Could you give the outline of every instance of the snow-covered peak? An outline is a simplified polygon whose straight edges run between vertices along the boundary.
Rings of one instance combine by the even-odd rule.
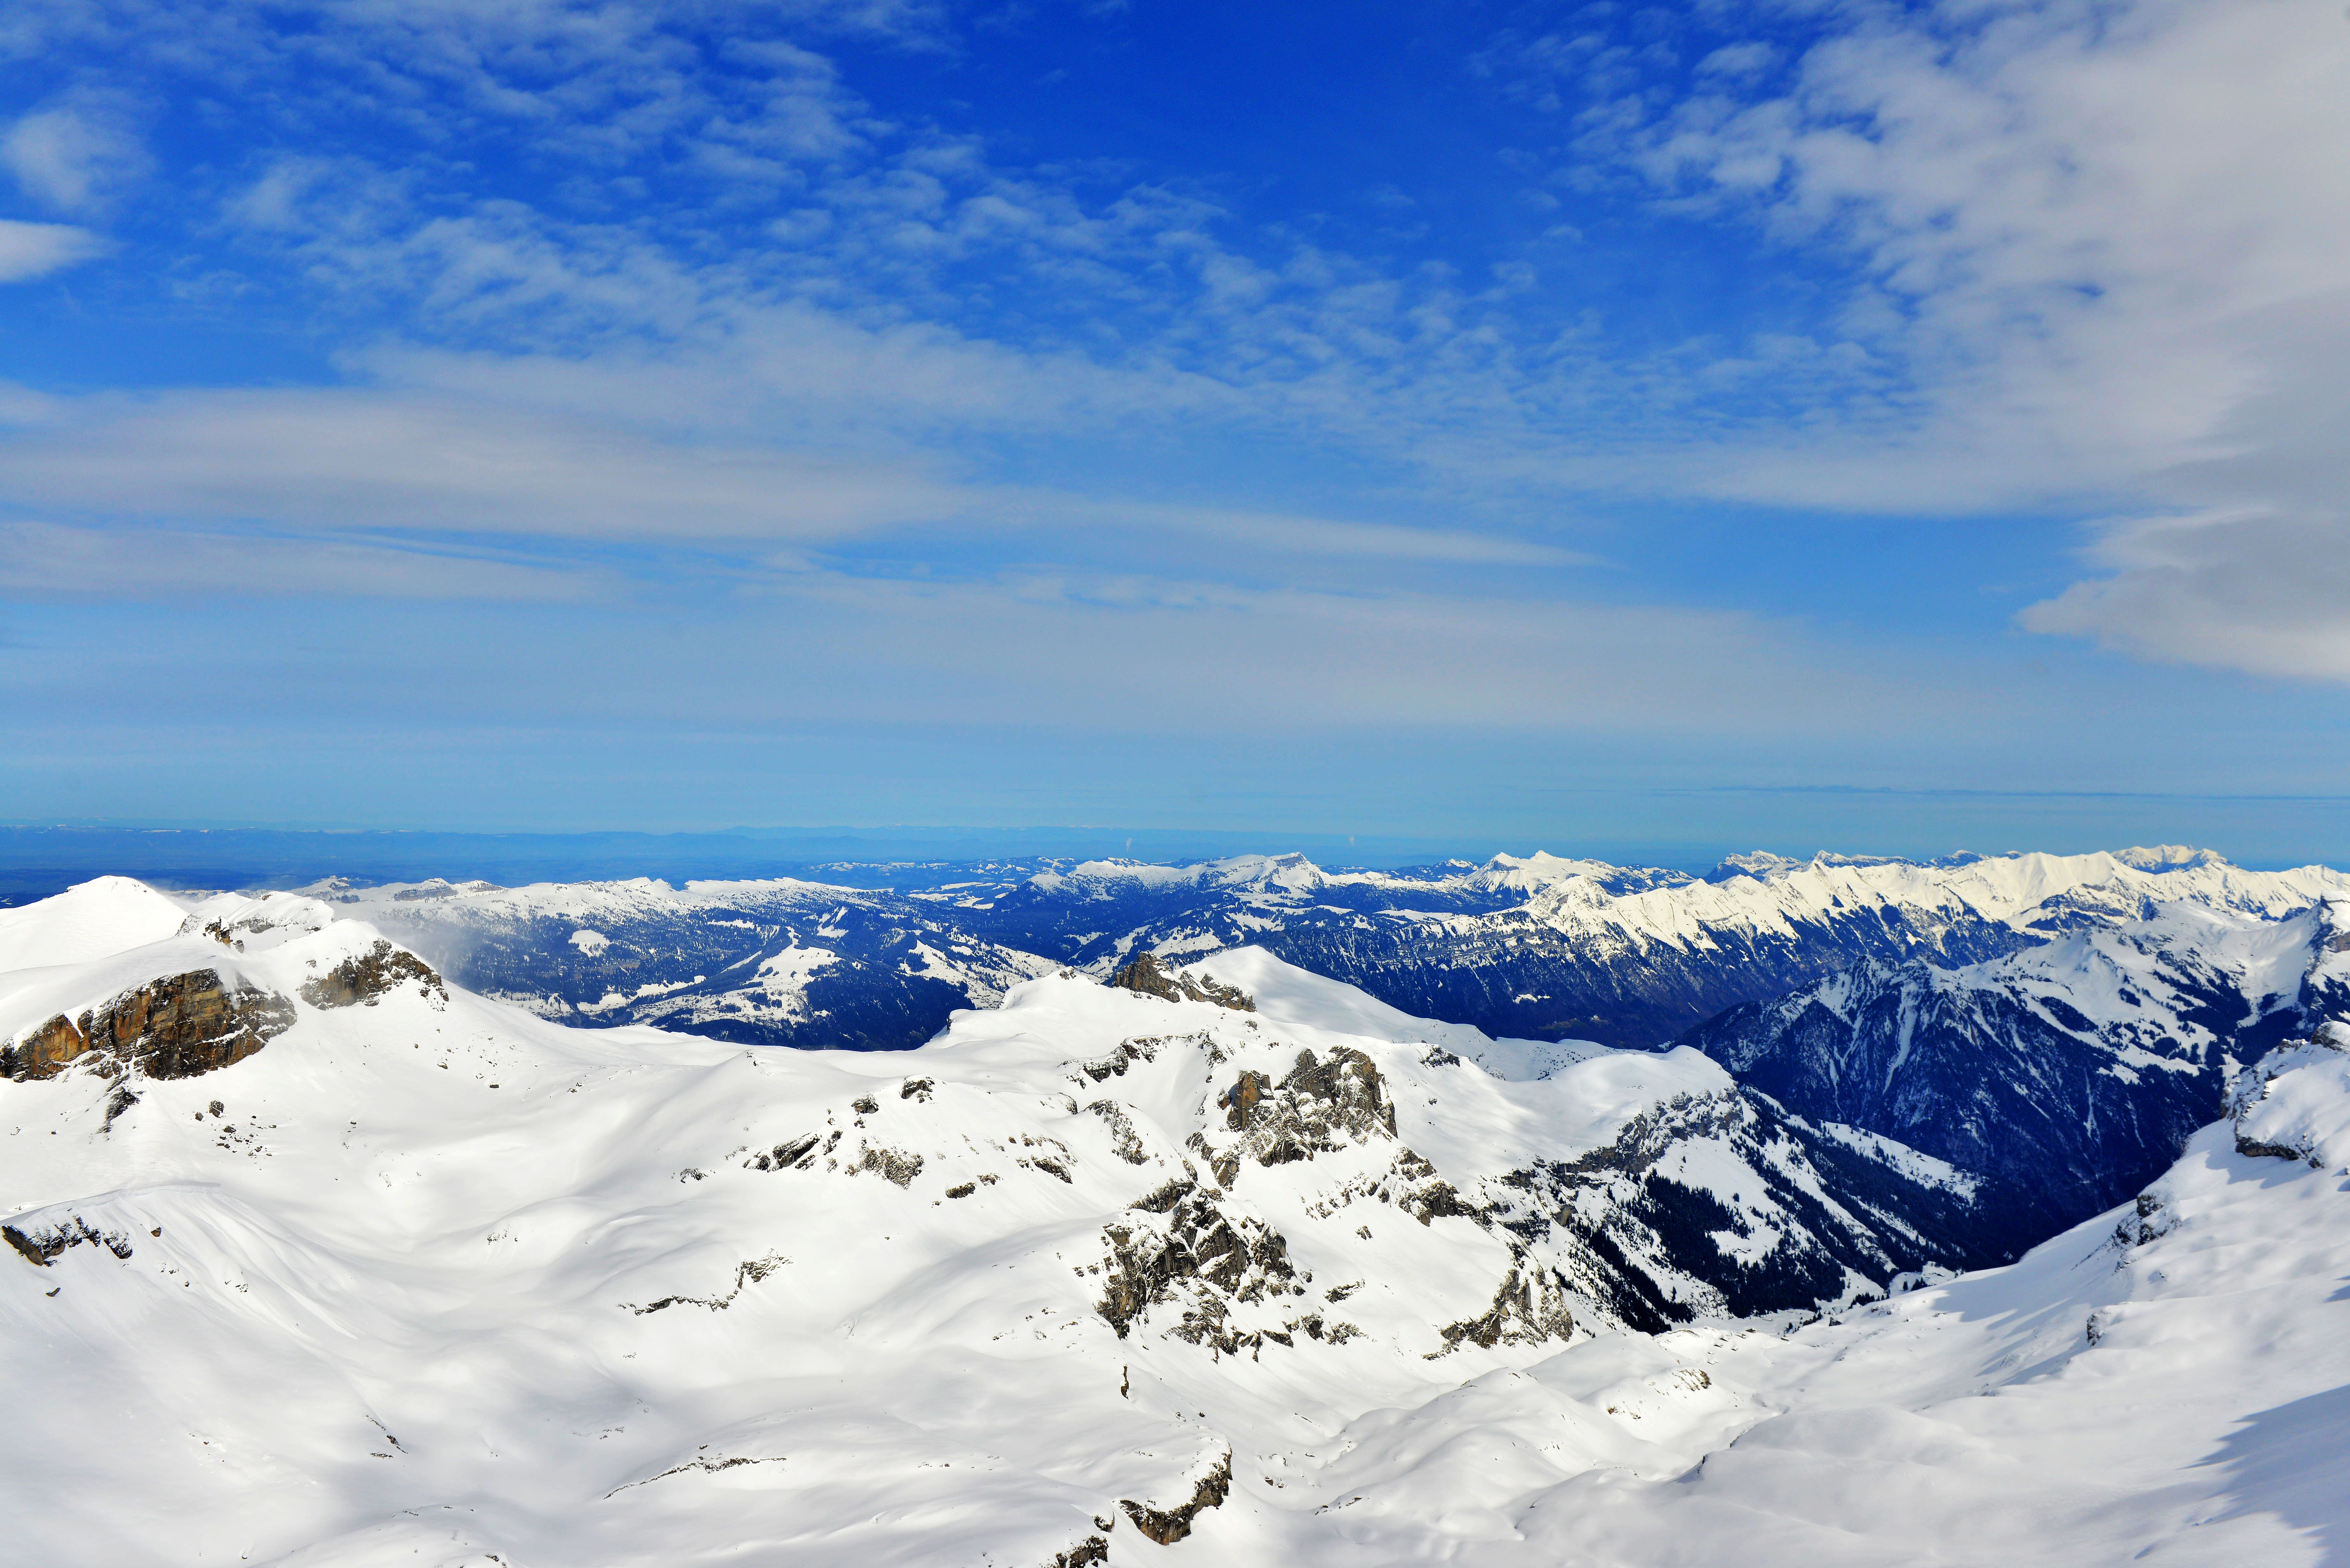
[[[241,927],[231,936],[185,919],[161,938],[120,948],[84,961],[0,973],[0,1044],[22,1043],[48,1021],[61,1016],[68,1020],[155,983],[192,975],[215,976],[223,989],[295,999],[341,967],[386,953],[398,955],[404,965],[425,968],[365,922],[345,919],[309,921],[299,917],[302,907],[316,903],[283,894],[276,902],[296,906],[296,919],[282,926]]]
[[[2230,1098],[2238,1152],[2303,1161],[2314,1168],[2341,1170],[2350,1166],[2350,1028],[2331,1021],[2308,1038],[2273,1053],[2237,1085]]]
[[[146,884],[130,877],[109,876],[88,880],[50,898],[17,909],[0,909],[0,972],[36,967],[79,963],[167,937],[178,929],[185,915],[182,907]]]
[[[1530,891],[1565,880],[1607,875],[1619,869],[1607,863],[1592,859],[1560,857],[1540,850],[1523,857],[1498,853],[1477,872],[1464,879],[1474,887]]]
[[[2114,852],[2114,858],[2125,865],[2145,871],[2158,873],[2175,870],[2188,870],[2227,866],[2228,862],[2215,851],[2182,846],[2165,845],[2154,846],[2136,846]]]
[[[253,895],[231,893],[214,896],[196,905],[182,922],[177,934],[209,936],[238,951],[255,950],[320,931],[342,917],[338,908],[315,898],[283,892],[264,892]]]
[[[1329,878],[1323,869],[1300,853],[1277,855],[1247,855],[1180,865],[1164,865],[1115,857],[1079,862],[1062,871],[1044,871],[1029,878],[1029,886],[1044,892],[1095,898],[1115,898],[1136,892],[1159,892],[1185,888],[1215,888],[1244,895],[1252,893],[1304,894],[1324,886]]]
[[[1433,1044],[1457,1050],[1474,1050],[1492,1044],[1485,1033],[1473,1027],[1416,1017],[1369,996],[1358,988],[1315,974],[1282,961],[1260,947],[1246,947],[1218,953],[1214,958],[1185,966],[1181,973],[1237,987],[1252,999],[1262,1020],[1292,1028],[1308,1028],[1391,1043]]]
[[[1717,884],[1742,876],[1765,880],[1790,874],[1807,864],[1804,860],[1767,851],[1757,851],[1726,856],[1704,879]]]

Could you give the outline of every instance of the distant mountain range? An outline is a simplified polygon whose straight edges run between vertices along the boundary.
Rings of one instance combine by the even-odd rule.
[[[718,1038],[896,1048],[928,1038],[955,1005],[987,1005],[1010,976],[1057,965],[1103,976],[1138,948],[1177,959],[1253,944],[1418,1014],[1471,1023],[1495,1035],[1648,1046],[1667,1042],[1733,1005],[1776,997],[1866,961],[1964,965],[2021,950],[2060,934],[2147,918],[2172,902],[2271,920],[2350,888],[2350,877],[2320,867],[2270,873],[2243,871],[2206,852],[2167,847],[2074,857],[2022,855],[1938,861],[1742,856],[1706,877],[1538,856],[1393,871],[1327,872],[1299,856],[1250,857],[1172,867],[1118,860],[904,867],[894,888],[789,880],[540,884],[509,890],[479,883],[317,884],[310,891],[407,935],[473,984],[583,1022],[668,1019]],[[840,1018],[830,1034],[803,1029],[802,1012]],[[851,1002],[864,989],[892,995],[876,1012]],[[785,1002],[806,978],[808,1002]]]
[[[1180,962],[1248,946],[1355,987],[1409,1014],[1471,1025],[1492,1036],[1657,1048],[1685,1039],[1796,1117],[1863,1128],[1932,1154],[1988,1184],[1982,1212],[2009,1251],[2103,1207],[2172,1158],[2189,1131],[2212,1118],[2233,1073],[2315,1012],[2304,996],[2350,877],[2324,867],[2248,872],[2205,850],[2165,846],[2070,857],[2026,854],[1926,861],[1836,857],[1733,857],[1705,877],[1540,855],[1385,871],[1327,871],[1299,855],[1244,857],[1175,866],[1121,860],[901,867],[895,888],[784,880],[533,885],[320,883],[307,891],[395,935],[466,985],[570,1024],[650,1023],[744,1044],[904,1050],[937,1034],[959,1009],[993,1007],[1013,983],[1062,969],[1100,979],[1139,950]]]

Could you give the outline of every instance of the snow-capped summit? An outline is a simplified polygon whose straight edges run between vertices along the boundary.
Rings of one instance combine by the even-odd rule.
[[[2123,864],[2140,870],[2158,873],[2175,870],[2224,867],[2228,864],[2224,857],[2210,850],[2183,846],[2164,845],[2150,847],[2137,846],[2114,852],[2114,858]]]
[[[176,932],[185,915],[181,906],[147,885],[127,877],[97,877],[33,906],[0,910],[0,973],[45,966],[78,963]]]

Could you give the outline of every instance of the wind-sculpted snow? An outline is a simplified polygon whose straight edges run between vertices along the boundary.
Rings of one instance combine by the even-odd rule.
[[[1251,949],[1177,973],[1172,1000],[1058,973],[1021,983],[918,1050],[887,1054],[752,1049],[636,1026],[571,1029],[452,986],[371,927],[283,898],[206,904],[176,933],[71,967],[0,975],[0,1038],[16,1043],[57,1012],[196,970],[283,999],[292,1020],[260,1050],[190,1077],[149,1077],[136,1061],[0,1085],[0,1191],[12,1252],[0,1253],[0,1453],[20,1492],[11,1549],[40,1563],[552,1563],[1087,1562],[1340,1560],[1373,1517],[1441,1539],[1516,1461],[1452,1500],[1358,1503],[1361,1437],[1567,1351],[1722,1313],[1853,1302],[1902,1272],[1981,1258],[1970,1183],[1919,1154],[1794,1118],[1747,1095],[1700,1054],[1565,1049],[1419,1021]]]

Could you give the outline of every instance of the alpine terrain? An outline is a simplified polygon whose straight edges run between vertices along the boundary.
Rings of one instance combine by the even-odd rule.
[[[1491,1034],[1644,1046],[1667,1042],[1738,1003],[1771,999],[1863,961],[1969,964],[2179,904],[2272,919],[2350,889],[2350,877],[2322,867],[2270,874],[2242,870],[2207,851],[2166,846],[2085,856],[1955,857],[1943,862],[1742,855],[1704,877],[1538,855],[1395,871],[1326,871],[1298,856],[1254,856],[1177,867],[1112,861],[869,867],[890,885],[877,888],[801,881],[549,884],[513,889],[443,881],[358,888],[338,882],[307,889],[410,943],[468,985],[575,1023],[649,1022],[744,1042],[908,1046],[930,1037],[955,1006],[990,1005],[1013,981],[1064,965],[1104,978],[1138,950],[1184,961],[1253,945],[1417,1014],[1473,1024]],[[804,1028],[819,1012],[832,1033]]]
[[[2028,906],[1924,891],[1969,869],[1825,867],[1590,898],[1796,899],[1781,883],[1885,888],[1983,938],[1843,962],[1656,1050],[1516,1036],[1417,1014],[1257,942],[1127,941],[1033,957],[992,908],[1067,897],[1040,871],[998,888],[431,888],[175,896],[112,877],[0,915],[0,1335],[16,1551],[39,1563],[391,1564],[1626,1563],[2324,1562],[2350,1547],[2341,1456],[2350,1437],[2350,1028],[2327,872],[2263,881],[2229,867],[2100,862]],[[831,972],[957,987],[966,1002],[910,1050],[780,1049],[718,1030],[806,1027]],[[699,928],[699,992],[613,957]],[[2025,1180],[2030,1142],[2054,1143],[2085,1185],[2053,1197]],[[515,974],[527,1007],[468,990],[450,952]],[[1641,951],[1701,954],[1735,923],[1668,925]],[[1368,928],[1503,921],[1500,913],[1352,910]],[[570,992],[522,977],[559,929]],[[611,1015],[680,995],[688,1034]],[[2083,1134],[2054,1099],[2072,1073],[2099,1123]],[[725,1020],[726,999],[757,987],[777,1016]]]

